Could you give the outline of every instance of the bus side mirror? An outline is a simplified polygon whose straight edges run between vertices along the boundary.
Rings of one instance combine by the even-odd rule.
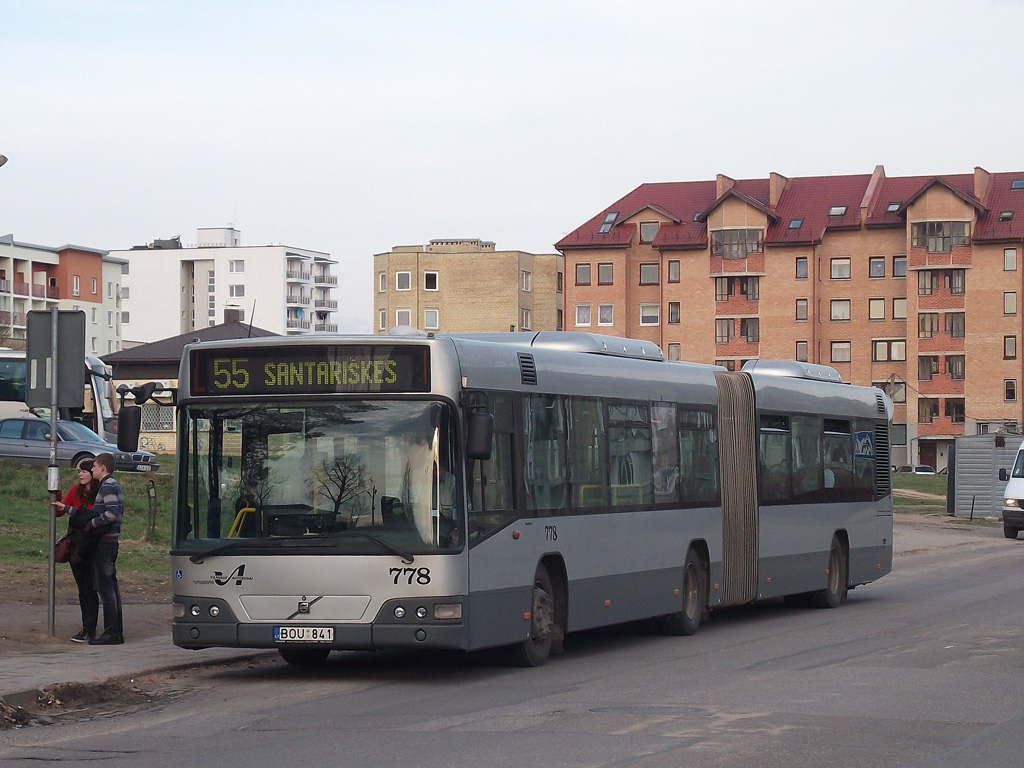
[[[138,444],[141,427],[141,407],[136,405],[124,405],[118,410],[117,446],[120,451],[131,452],[138,450]]]
[[[469,460],[488,460],[491,456],[491,450],[494,427],[494,418],[493,414],[476,411],[468,414],[467,419],[467,438],[466,455]]]
[[[999,473],[999,478],[1002,482],[1008,481],[1008,471],[1004,468],[1000,468]]]

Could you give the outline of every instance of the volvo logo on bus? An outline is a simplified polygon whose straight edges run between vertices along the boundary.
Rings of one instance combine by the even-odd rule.
[[[244,577],[245,565],[243,564],[236,567],[229,575],[225,576],[221,571],[214,571],[214,582],[219,586],[225,586],[234,579],[236,586],[241,586],[244,580],[251,580],[253,577]]]

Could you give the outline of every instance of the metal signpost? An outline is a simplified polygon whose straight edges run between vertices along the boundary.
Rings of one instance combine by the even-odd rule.
[[[59,500],[60,481],[56,455],[58,414],[60,408],[82,408],[84,404],[85,366],[85,313],[81,311],[60,311],[55,307],[50,310],[32,310],[27,313],[26,336],[26,378],[25,401],[28,408],[48,408],[50,419],[50,460],[47,475],[47,488],[50,493],[49,516],[48,601],[48,633],[51,638],[55,635],[55,573],[56,511],[52,503]],[[59,367],[59,361],[64,361],[63,368]]]

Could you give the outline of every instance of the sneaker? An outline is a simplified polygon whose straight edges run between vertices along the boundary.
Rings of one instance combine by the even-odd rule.
[[[79,643],[90,643],[94,637],[84,630],[83,630],[70,638],[72,642]]]
[[[123,644],[124,640],[122,636],[111,635],[104,633],[98,637],[87,640],[89,645],[116,645]]]

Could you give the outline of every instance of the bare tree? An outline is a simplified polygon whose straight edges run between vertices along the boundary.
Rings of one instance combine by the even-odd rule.
[[[343,505],[354,500],[363,494],[367,478],[366,467],[357,453],[339,455],[332,460],[324,460],[312,470],[309,480],[314,492],[321,494],[331,501],[335,515],[339,514]]]

